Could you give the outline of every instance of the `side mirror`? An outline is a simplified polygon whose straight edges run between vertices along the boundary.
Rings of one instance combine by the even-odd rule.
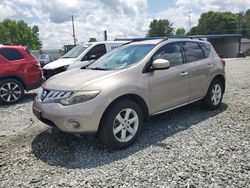
[[[97,58],[97,56],[95,55],[90,55],[88,59],[91,60],[96,60]]]
[[[154,70],[159,70],[168,69],[170,66],[170,62],[168,60],[162,59],[157,59],[153,61],[152,68]]]

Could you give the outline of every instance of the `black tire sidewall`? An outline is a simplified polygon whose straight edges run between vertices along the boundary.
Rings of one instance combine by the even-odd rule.
[[[11,102],[7,102],[5,101],[0,97],[0,104],[14,104],[21,100],[24,94],[24,88],[21,82],[17,80],[13,79],[7,79],[0,81],[0,89],[1,87],[1,86],[7,83],[11,83],[10,82],[17,84],[20,88],[21,90],[21,94],[19,98],[15,101]]]
[[[217,79],[215,79],[210,85],[208,92],[204,100],[205,105],[208,109],[213,110],[217,109],[221,104],[223,97],[223,85],[221,81]],[[213,87],[217,84],[219,84],[221,88],[222,95],[221,96],[220,102],[216,105],[213,104],[212,99],[212,91]]]
[[[102,128],[100,136],[101,140],[105,144],[109,147],[116,150],[118,149],[122,149],[127,147],[134,143],[137,138],[141,132],[143,128],[143,113],[139,105],[136,103],[132,101],[128,100],[123,100],[111,106],[111,108],[105,114],[103,119],[101,123],[102,123]],[[115,137],[113,134],[113,124],[114,120],[119,112],[126,108],[130,108],[134,110],[136,112],[139,119],[139,126],[137,131],[135,135],[130,141],[126,142],[119,142]]]

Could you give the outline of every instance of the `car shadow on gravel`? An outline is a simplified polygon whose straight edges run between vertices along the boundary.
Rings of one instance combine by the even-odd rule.
[[[227,104],[222,104],[220,108],[214,111],[210,111],[203,109],[201,103],[196,103],[151,118],[146,124],[143,132],[135,144],[126,149],[118,151],[113,151],[98,143],[96,140],[89,136],[83,136],[80,138],[74,135],[63,133],[54,128],[52,131],[46,131],[36,136],[32,143],[32,150],[36,158],[52,166],[58,166],[70,169],[81,168],[87,169],[105,165],[124,159],[139,151],[143,150],[151,146],[160,147],[163,149],[171,149],[171,145],[161,142],[166,139],[177,133],[185,130],[196,124],[221,113],[227,109]]]

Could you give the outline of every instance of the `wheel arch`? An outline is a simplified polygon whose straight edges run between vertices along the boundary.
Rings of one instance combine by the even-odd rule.
[[[120,96],[111,102],[106,109],[102,115],[98,128],[97,135],[101,134],[100,133],[100,131],[103,126],[102,121],[103,123],[103,119],[108,112],[111,108],[114,105],[123,100],[130,100],[136,103],[141,107],[143,114],[144,121],[145,120],[147,120],[149,116],[149,110],[147,104],[143,98],[138,95],[134,94],[126,94],[121,96]]]
[[[25,90],[26,90],[26,85],[22,79],[16,76],[2,76],[4,77],[0,77],[1,82],[2,80],[13,79],[19,81],[22,85]]]
[[[225,77],[221,74],[216,75],[214,78],[213,78],[211,83],[215,80],[217,79],[221,81],[223,85],[223,94],[225,91],[225,85],[226,87],[225,83],[226,85],[225,81]]]

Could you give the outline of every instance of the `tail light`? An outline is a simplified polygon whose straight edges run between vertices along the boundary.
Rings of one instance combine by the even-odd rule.
[[[221,59],[221,63],[225,66],[226,63],[224,59]]]

